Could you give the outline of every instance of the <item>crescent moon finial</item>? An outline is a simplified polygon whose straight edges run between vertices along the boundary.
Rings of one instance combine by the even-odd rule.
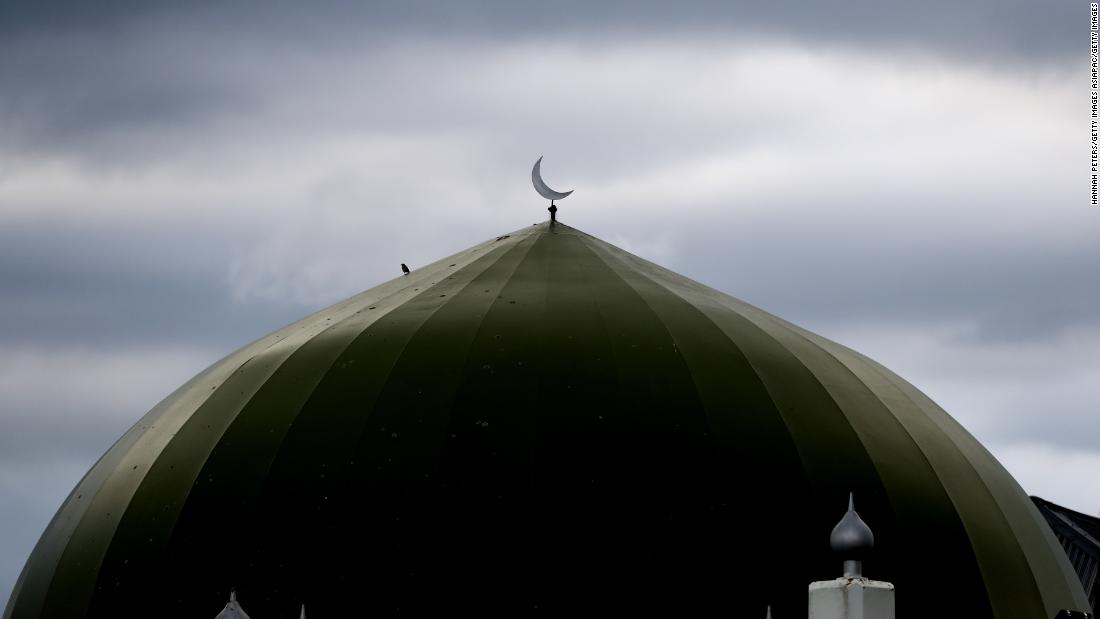
[[[533,185],[536,191],[544,198],[551,200],[551,204],[549,209],[551,216],[551,223],[556,222],[556,214],[557,208],[553,201],[562,199],[570,195],[574,191],[560,192],[556,191],[548,187],[543,180],[541,176],[541,162],[544,157],[540,156],[533,166],[531,176]]]

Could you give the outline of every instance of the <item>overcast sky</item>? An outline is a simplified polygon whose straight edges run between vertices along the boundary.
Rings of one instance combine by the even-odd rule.
[[[545,204],[529,186],[529,168],[540,154],[548,184],[577,192],[559,206],[561,220],[872,356],[921,388],[985,443],[1029,492],[1094,515],[1100,511],[1100,208],[1088,205],[1088,3],[979,1],[780,3],[718,2],[475,2],[314,3],[268,2],[4,2],[0,7],[0,601],[5,599],[39,534],[81,474],[145,411],[196,372],[256,337],[397,274],[401,261],[413,267],[545,218]]]

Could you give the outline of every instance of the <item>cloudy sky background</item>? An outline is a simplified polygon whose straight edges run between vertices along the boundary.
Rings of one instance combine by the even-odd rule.
[[[871,355],[917,385],[977,435],[1029,491],[1087,513],[1100,514],[1100,209],[1088,205],[1088,3],[1081,2],[878,3],[606,2],[523,3],[484,0],[464,3],[243,3],[3,3],[0,14],[0,599],[5,599],[34,543],[74,483],[126,428],[180,383],[233,349],[317,309],[395,276],[401,261],[416,266],[544,218],[545,206],[528,185],[530,164],[545,153],[544,174],[553,188],[577,188],[558,213],[565,222]]]

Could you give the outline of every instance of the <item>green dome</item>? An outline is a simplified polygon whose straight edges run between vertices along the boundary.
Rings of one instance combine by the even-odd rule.
[[[1051,617],[1061,608],[1087,609],[1084,594],[1060,546],[1022,489],[979,443],[925,395],[877,363],[846,348],[562,224],[540,224],[490,241],[341,302],[245,347],[207,369],[156,406],[102,457],[65,502],[32,552],[4,617],[214,616],[232,588],[253,617],[292,616],[303,601],[313,616],[446,612],[699,612],[728,617],[762,617],[768,603],[776,616],[805,616],[807,584],[841,575],[841,557],[831,555],[828,538],[854,491],[857,511],[873,530],[877,546],[863,564],[866,576],[896,584],[898,616]]]

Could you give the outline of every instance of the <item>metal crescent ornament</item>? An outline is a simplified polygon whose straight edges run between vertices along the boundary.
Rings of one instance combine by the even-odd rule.
[[[538,193],[543,197],[552,201],[562,199],[570,195],[574,191],[558,192],[548,187],[542,179],[541,174],[541,162],[543,157],[541,155],[535,163],[531,173],[533,186]]]

